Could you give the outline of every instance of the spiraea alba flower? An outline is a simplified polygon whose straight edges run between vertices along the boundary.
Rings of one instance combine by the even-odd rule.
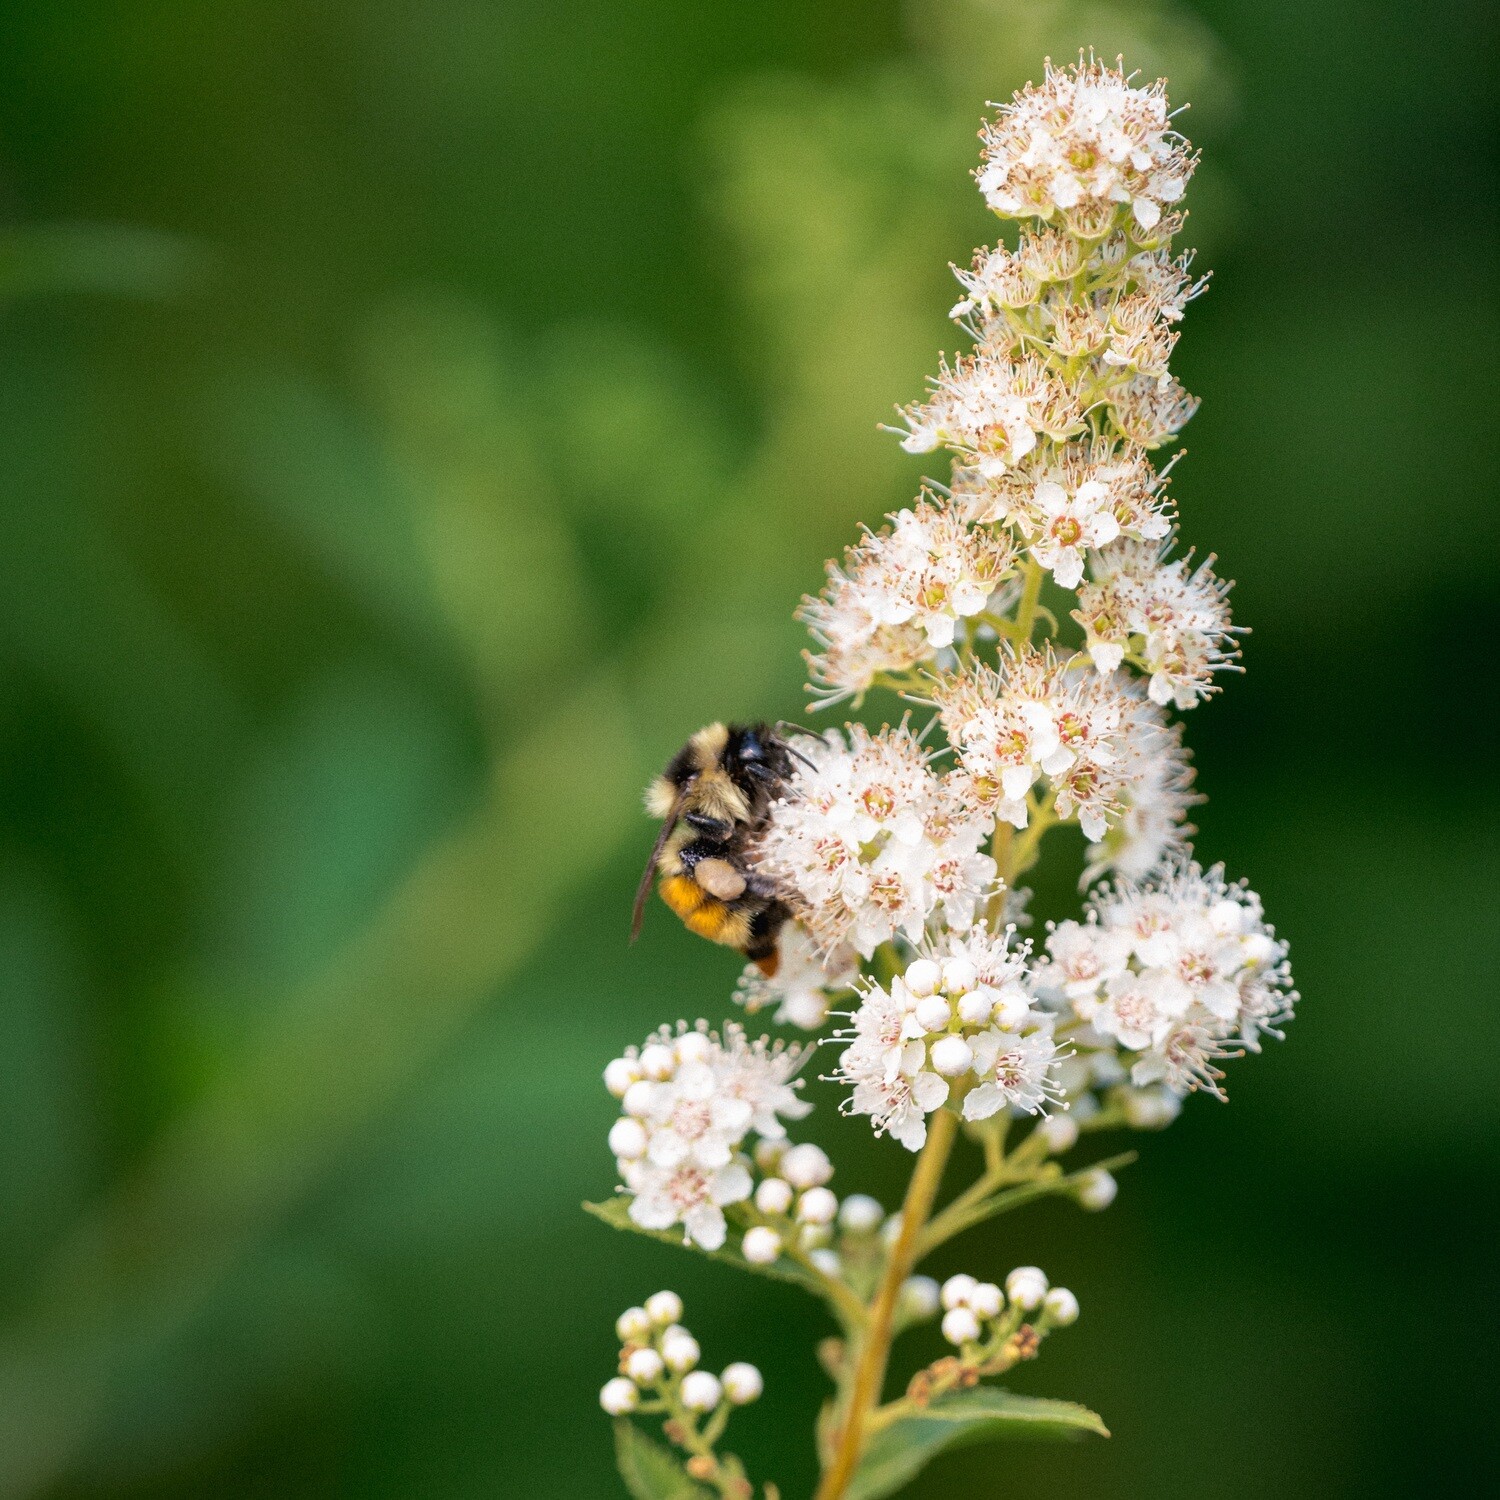
[[[1227,598],[1230,586],[1213,575],[1211,558],[1192,570],[1190,557],[1167,561],[1169,545],[1124,541],[1101,551],[1091,562],[1092,580],[1081,588],[1075,617],[1085,628],[1090,657],[1101,671],[1112,672],[1132,649],[1149,677],[1149,693],[1154,702],[1189,709],[1214,689],[1213,674],[1232,665],[1238,653],[1231,644],[1238,630],[1231,624]]]
[[[756,869],[783,890],[810,934],[826,953],[848,943],[866,958],[898,932],[916,942],[935,913],[961,928],[971,921],[977,904],[994,886],[994,862],[980,850],[989,830],[983,812],[957,801],[951,779],[937,776],[928,755],[905,726],[873,735],[854,724],[845,738],[832,731],[824,738],[799,737],[795,747],[808,764],[798,766],[786,797],[777,803],[755,853]]]
[[[786,1134],[783,1119],[799,1119],[811,1108],[797,1093],[803,1054],[799,1048],[748,1041],[739,1026],[726,1025],[722,1039],[702,1022],[695,1029],[662,1027],[640,1049],[630,1048],[605,1071],[606,1086],[621,1102],[623,1112],[610,1131],[609,1141],[623,1183],[630,1196],[630,1219],[644,1229],[665,1230],[681,1224],[686,1237],[707,1249],[719,1248],[726,1236],[725,1206],[748,1199],[754,1182],[742,1147],[751,1134],[774,1140]]]
[[[1128,765],[1127,736],[1132,717],[1128,689],[1112,680],[1080,669],[1052,652],[1028,648],[1003,652],[998,671],[983,664],[938,679],[932,693],[945,730],[958,755],[963,786],[971,800],[1017,828],[1026,828],[1030,814],[1029,793],[1041,781],[1059,818],[1076,817],[1089,840],[1100,840],[1119,808]]]
[[[983,612],[1014,569],[1015,546],[1008,536],[990,527],[970,527],[955,508],[927,499],[890,517],[890,527],[868,535],[846,554],[842,567],[829,563],[827,585],[819,597],[806,599],[798,615],[807,623],[821,649],[805,654],[820,698],[826,704],[848,696],[859,698],[884,675],[907,670],[952,644],[961,622]]]
[[[1028,85],[982,130],[982,164],[975,177],[989,207],[1004,218],[1062,218],[1081,240],[1093,239],[1113,222],[1117,209],[1124,206],[1143,231],[1156,228],[1165,209],[1181,201],[1197,159],[1184,140],[1171,128],[1164,83],[1135,88],[1123,71],[1092,60],[1062,70],[1049,65],[1041,86]]]
[[[1080,1047],[1113,1048],[1128,1066],[1131,1083],[1139,1087],[1161,1082],[1178,1093],[1200,1088],[1222,1095],[1219,1059],[1259,1049],[1262,1034],[1279,1035],[1295,1004],[1285,946],[1265,921],[1259,899],[1242,884],[1226,884],[1221,866],[1205,872],[1194,862],[1179,859],[1153,880],[1101,887],[1089,900],[1086,921],[1060,923],[1049,936],[1039,981],[1083,1027],[1070,1034]]]
[[[1197,1090],[1223,1098],[1223,1062],[1279,1035],[1296,1002],[1286,952],[1252,891],[1192,859],[1194,777],[1178,714],[1203,702],[1238,657],[1224,584],[1207,562],[1172,556],[1177,518],[1155,450],[1172,441],[1197,408],[1170,368],[1187,307],[1206,285],[1173,243],[1196,154],[1172,127],[1164,87],[1085,58],[1018,92],[983,129],[979,190],[1011,231],[956,273],[963,293],[950,313],[975,347],[943,361],[924,398],[901,408],[897,432],[908,453],[948,456],[911,503],[827,565],[825,587],[800,605],[815,709],[892,692],[932,719],[787,734],[792,766],[751,820],[684,823],[720,891],[742,887],[781,924],[773,960],[758,950],[732,995],[745,1011],[824,1036],[842,1112],[919,1155],[902,1207],[891,1213],[866,1193],[835,1193],[829,1151],[786,1134],[809,1110],[797,1074],[812,1049],[750,1040],[738,1025],[663,1028],[609,1064],[604,1081],[622,1108],[608,1134],[622,1196],[592,1210],[617,1227],[679,1232],[684,1244],[822,1297],[842,1330],[818,1349],[839,1390],[819,1428],[820,1500],[847,1500],[876,1433],[888,1459],[910,1421],[1037,1356],[1046,1336],[1078,1319],[1078,1299],[1034,1266],[937,1282],[916,1270],[924,1255],[991,1216],[1043,1195],[1098,1213],[1115,1201],[1123,1157],[1070,1160],[1097,1130],[1166,1128]],[[620,1368],[599,1399],[628,1435],[631,1416],[658,1417],[672,1449],[642,1450],[665,1490],[747,1500],[757,1493],[736,1459],[715,1451],[730,1409],[761,1394],[753,1365],[706,1371],[675,1294],[662,1293],[622,1315]],[[1078,861],[1077,841],[1045,840],[1056,823],[1076,823],[1084,836],[1082,917],[1053,923],[1032,947],[1024,877],[1044,854]],[[949,1349],[879,1406],[895,1333],[936,1317]],[[979,1174],[944,1203],[941,1189],[960,1127],[983,1149]]]
[[[985,1120],[1003,1108],[1034,1115],[1061,1096],[1051,1076],[1059,1052],[1052,1034],[1054,1017],[1033,1004],[1026,947],[1012,948],[1010,930],[996,933],[980,922],[963,934],[947,933],[922,945],[903,973],[884,984],[868,983],[849,1030],[841,1035],[847,1042],[835,1076],[852,1090],[845,1102],[845,1112],[869,1116],[877,1133],[888,1133],[914,1151],[926,1140],[926,1116],[953,1098],[969,1121]]]

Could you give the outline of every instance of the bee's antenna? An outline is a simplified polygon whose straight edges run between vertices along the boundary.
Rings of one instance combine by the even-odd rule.
[[[776,726],[778,731],[791,729],[812,739],[821,739],[820,735],[804,726],[785,720],[778,720]],[[805,755],[789,744],[783,744],[788,754],[812,770],[818,769],[814,763]]]

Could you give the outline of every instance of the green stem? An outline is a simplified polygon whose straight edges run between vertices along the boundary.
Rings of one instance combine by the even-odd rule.
[[[901,1288],[916,1261],[919,1238],[929,1217],[957,1131],[957,1115],[942,1108],[929,1119],[928,1134],[909,1183],[901,1212],[901,1229],[872,1304],[855,1363],[844,1420],[832,1458],[816,1492],[815,1500],[842,1500],[853,1477],[863,1450],[868,1422],[880,1399],[890,1355],[895,1309]]]
[[[1024,644],[1029,643],[1034,629],[1044,570],[1034,558],[1028,558],[1025,564],[1025,578],[1022,596],[1017,609],[1015,632],[1018,641]]]

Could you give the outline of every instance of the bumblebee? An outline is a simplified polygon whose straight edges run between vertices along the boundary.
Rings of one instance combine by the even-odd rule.
[[[795,753],[770,726],[712,723],[693,735],[646,791],[646,810],[664,821],[640,882],[634,905],[631,940],[638,936],[653,875],[659,878],[660,895],[692,932],[741,952],[770,977],[778,967],[777,937],[790,912],[769,882],[749,865],[745,852],[766,824],[771,806],[790,777]]]

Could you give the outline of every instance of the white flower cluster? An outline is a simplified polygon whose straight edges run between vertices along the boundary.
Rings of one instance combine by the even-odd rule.
[[[1136,225],[1147,232],[1157,226],[1165,208],[1181,200],[1197,159],[1170,125],[1164,83],[1135,88],[1122,71],[1092,60],[1062,70],[1048,65],[1042,86],[1027,85],[982,131],[982,164],[975,177],[989,207],[1003,217],[1051,219],[1059,213],[1079,239],[1097,238],[1114,224],[1119,207],[1127,207]]]
[[[1089,844],[1081,884],[1088,887],[1110,871],[1129,880],[1142,880],[1171,859],[1184,855],[1195,829],[1187,820],[1188,810],[1204,799],[1193,791],[1194,772],[1183,739],[1182,723],[1168,723],[1162,709],[1133,686],[1126,735],[1126,758],[1122,768],[1118,812],[1101,840]]]
[[[708,1415],[728,1406],[746,1405],[761,1396],[764,1381],[756,1366],[743,1362],[732,1363],[717,1376],[698,1368],[701,1352],[697,1341],[680,1322],[684,1311],[681,1299],[675,1292],[661,1291],[648,1298],[643,1306],[629,1308],[616,1320],[615,1331],[620,1342],[619,1375],[607,1382],[599,1394],[600,1405],[609,1415],[624,1416],[639,1409],[643,1398],[659,1403],[654,1409],[671,1412],[677,1406],[689,1413]]]
[[[1154,473],[1141,448],[1098,440],[1057,450],[1048,450],[999,478],[987,480],[966,470],[955,476],[954,494],[970,520],[977,523],[1002,523],[1015,528],[1034,559],[1050,571],[1060,587],[1076,588],[1082,579],[1088,552],[1125,537],[1156,541],[1170,534],[1170,509],[1161,493],[1166,476]]]
[[[1206,872],[1190,861],[1178,860],[1162,875],[1143,884],[1126,882],[1094,892],[1084,922],[1057,923],[1047,939],[1047,959],[1038,972],[1038,987],[1059,1009],[1059,1025],[1089,1064],[1094,1083],[1125,1076],[1139,1090],[1159,1083],[1175,1094],[1201,1088],[1223,1097],[1217,1060],[1258,1049],[1262,1033],[1277,1034],[1295,1006],[1286,947],[1264,920],[1260,900],[1242,884],[1227,884],[1220,866]]]
[[[1044,435],[1060,442],[1083,430],[1083,412],[1074,393],[1036,357],[1013,361],[1008,352],[982,345],[976,353],[943,365],[928,400],[899,409],[907,429],[901,445],[910,453],[925,453],[945,445],[961,455],[983,478],[996,477],[1026,457]]]
[[[1079,669],[1072,661],[1060,660],[1050,647],[1041,651],[1030,647],[1002,652],[999,671],[981,663],[937,680],[932,692],[946,735],[959,756],[961,782],[971,804],[1022,829],[1029,821],[1028,793],[1045,778],[1059,818],[1076,816],[1087,838],[1098,842],[1118,812],[1131,767],[1130,729],[1138,722],[1130,689],[1123,681]]]
[[[621,1101],[623,1113],[610,1130],[609,1141],[625,1190],[631,1195],[630,1218],[643,1229],[665,1230],[681,1224],[686,1239],[710,1250],[722,1247],[728,1232],[723,1207],[749,1199],[754,1183],[742,1149],[749,1135],[777,1141],[786,1134],[782,1120],[802,1118],[812,1107],[800,1098],[795,1075],[803,1063],[803,1049],[747,1040],[741,1027],[726,1025],[722,1040],[701,1021],[697,1027],[660,1028],[640,1049],[632,1048],[605,1068],[605,1087]]]
[[[954,509],[925,500],[890,517],[891,525],[848,550],[842,567],[829,563],[827,585],[819,597],[805,599],[799,613],[822,649],[805,654],[816,690],[824,704],[865,693],[882,674],[907,669],[953,643],[959,622],[982,612],[1014,568],[1015,550],[1009,537],[990,528],[970,528]]]
[[[1005,1108],[1034,1115],[1062,1096],[1053,1076],[1059,1053],[1053,1034],[1054,1016],[1034,1005],[1027,962],[1029,947],[1011,948],[1011,930],[995,932],[981,922],[964,935],[949,933],[924,945],[905,971],[885,985],[869,984],[853,1020],[835,1077],[852,1088],[844,1111],[869,1116],[877,1133],[889,1133],[910,1150],[919,1150],[926,1140],[926,1117],[954,1096],[961,1096],[963,1117],[977,1122]]]
[[[1157,703],[1188,710],[1213,690],[1212,673],[1232,664],[1238,653],[1230,646],[1237,629],[1231,625],[1227,597],[1230,586],[1213,575],[1211,558],[1192,571],[1190,557],[1166,561],[1167,546],[1122,540],[1098,553],[1091,561],[1092,581],[1079,589],[1079,608],[1073,616],[1086,630],[1089,655],[1101,673],[1112,673],[1130,651],[1149,675],[1149,696]]]
[[[962,799],[953,778],[936,776],[926,753],[904,725],[872,736],[860,725],[851,725],[846,740],[833,730],[822,738],[799,737],[794,748],[809,764],[799,765],[786,796],[773,807],[769,824],[753,855],[760,870],[791,900],[809,933],[825,953],[850,943],[864,958],[898,932],[915,943],[935,915],[955,929],[966,928],[995,881],[995,863],[980,850],[990,830],[986,811]]]
[[[772,1022],[818,1031],[826,1022],[833,996],[852,990],[859,973],[858,956],[845,944],[825,953],[800,923],[792,922],[783,927],[779,945],[779,962],[775,975],[767,976],[756,962],[746,965],[732,999],[752,1014],[775,1005]]]
[[[940,1299],[944,1314],[940,1328],[945,1339],[975,1359],[985,1358],[985,1344],[997,1344],[1015,1331],[1022,1319],[1040,1309],[1039,1331],[1072,1325],[1080,1315],[1077,1299],[1066,1287],[1049,1287],[1048,1279],[1038,1267],[1024,1266],[1013,1269],[1006,1279],[1005,1292],[993,1282],[982,1282],[964,1272],[953,1276],[941,1285]]]

